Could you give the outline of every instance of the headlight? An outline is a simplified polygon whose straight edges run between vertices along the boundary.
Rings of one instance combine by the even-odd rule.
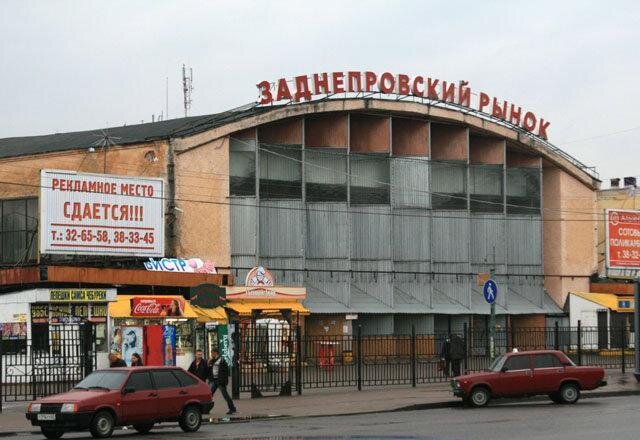
[[[66,403],[62,405],[61,410],[62,413],[71,413],[76,412],[77,406],[75,403]]]
[[[41,404],[39,403],[31,403],[29,407],[29,412],[40,412],[41,408]]]

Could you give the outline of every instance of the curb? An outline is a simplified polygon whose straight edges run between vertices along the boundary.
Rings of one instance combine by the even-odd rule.
[[[339,417],[397,412],[404,412],[424,410],[463,407],[463,402],[459,399],[454,400],[433,402],[418,404],[389,409],[370,411],[364,411],[335,414],[317,414],[296,416],[275,414],[265,414],[248,416],[203,418],[202,425],[212,425],[234,423],[248,423],[255,419],[261,421],[294,418],[306,418]],[[589,399],[640,395],[640,390],[621,390],[617,391],[612,391],[590,392],[582,393],[581,399]],[[0,438],[12,437],[22,434],[40,434],[40,431],[26,430],[21,430],[17,431],[0,431]],[[544,401],[548,399],[543,396],[536,396],[531,398],[517,399],[501,399],[500,403],[516,403],[528,401]],[[154,430],[168,429],[177,427],[179,425],[171,423],[169,424],[158,425]],[[129,429],[118,428],[117,431],[129,431]]]

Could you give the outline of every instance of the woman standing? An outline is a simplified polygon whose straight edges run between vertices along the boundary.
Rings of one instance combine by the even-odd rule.
[[[138,353],[132,353],[131,358],[131,366],[134,367],[139,367],[144,366],[141,357]]]

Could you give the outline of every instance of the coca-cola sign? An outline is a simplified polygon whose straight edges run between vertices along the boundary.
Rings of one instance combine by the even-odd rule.
[[[131,301],[131,316],[140,317],[163,317],[182,316],[184,312],[184,299],[173,297],[134,297]]]

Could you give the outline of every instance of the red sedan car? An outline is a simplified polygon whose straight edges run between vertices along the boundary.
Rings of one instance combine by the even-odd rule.
[[[89,430],[94,438],[103,438],[111,436],[116,426],[131,425],[140,433],[149,432],[155,423],[177,421],[184,432],[197,431],[201,424],[202,415],[210,412],[213,406],[210,389],[205,383],[182,369],[173,367],[137,367],[135,368],[118,368],[96,371],[89,375],[68,392],[36,400],[29,405],[26,416],[34,426],[40,426],[43,435],[49,439],[58,439],[67,431]]]
[[[450,381],[454,395],[461,397],[466,402],[478,407],[487,405],[491,398],[508,397],[520,397],[547,394],[552,401],[558,403],[574,403],[578,401],[581,390],[590,390],[606,385],[604,378],[604,369],[599,367],[577,366],[561,351],[544,350],[540,351],[517,352],[507,353],[495,359],[488,371],[455,377]]]

